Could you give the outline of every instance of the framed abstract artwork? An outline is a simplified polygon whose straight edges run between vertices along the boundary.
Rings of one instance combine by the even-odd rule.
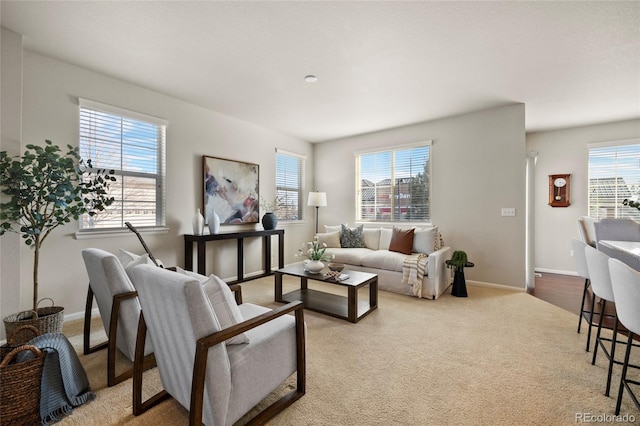
[[[215,210],[220,219],[220,225],[254,223],[259,222],[259,165],[255,164],[208,156],[203,156],[203,210],[206,221]]]

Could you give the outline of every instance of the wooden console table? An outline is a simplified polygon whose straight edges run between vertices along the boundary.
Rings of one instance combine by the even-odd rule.
[[[271,270],[271,236],[278,235],[278,265],[280,269],[284,267],[284,229],[276,229],[274,230],[257,230],[238,232],[223,233],[210,235],[194,235],[184,234],[184,241],[185,245],[184,260],[185,269],[189,270],[193,270],[193,244],[197,242],[197,272],[206,276],[206,243],[210,241],[217,241],[233,239],[237,240],[237,279],[228,283],[231,284],[246,281],[274,274]],[[263,255],[264,273],[245,279],[243,267],[244,238],[253,238],[256,237],[263,237]]]

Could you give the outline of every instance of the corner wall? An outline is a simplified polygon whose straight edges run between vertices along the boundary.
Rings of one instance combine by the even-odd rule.
[[[307,187],[311,187],[313,168],[311,144],[174,98],[32,52],[24,51],[22,127],[22,143],[42,144],[45,138],[61,145],[78,145],[78,96],[168,120],[167,137],[167,234],[144,234],[144,238],[154,255],[168,265],[183,265],[184,251],[183,233],[192,233],[192,218],[196,209],[202,205],[202,156],[207,155],[260,164],[260,193],[264,196],[275,193],[275,147],[308,156]],[[120,248],[138,253],[145,252],[137,239],[131,232],[108,237],[76,240],[74,236],[78,225],[74,222],[53,232],[43,246],[40,262],[40,298],[50,297],[65,308],[65,314],[83,314],[88,279],[81,256],[81,250],[88,247],[98,247],[114,253]],[[207,244],[207,273],[215,273],[223,278],[236,278],[236,241],[225,241]],[[31,306],[32,290],[31,282],[33,255],[31,250],[22,243],[19,261],[9,266],[13,272],[20,265],[20,308],[25,309]],[[285,230],[285,262],[293,262],[296,249],[313,234],[313,221],[278,225]],[[245,240],[245,274],[262,270],[262,238]],[[246,225],[239,227],[224,227],[224,231],[262,229],[262,225]],[[12,311],[17,311],[17,305],[12,305]],[[275,257],[278,250],[271,249]],[[314,214],[309,207],[308,215]]]
[[[465,271],[467,280],[525,288],[525,105],[517,104],[510,106],[481,111],[323,143],[315,146],[315,189],[327,192],[328,206],[320,209],[320,228],[325,224],[354,223],[356,214],[354,203],[355,185],[354,152],[428,140],[432,140],[432,223],[438,226],[446,244],[456,250],[465,250],[475,266]],[[516,208],[516,217],[501,217],[502,207]]]
[[[6,151],[11,155],[17,155],[20,150],[22,114],[22,36],[5,28],[1,28],[0,87],[0,150]],[[15,307],[19,305],[20,295],[20,287],[16,284],[20,282],[20,270],[14,266],[19,264],[21,239],[17,234],[7,233],[0,238],[0,318],[4,318],[15,311]],[[5,337],[4,325],[0,329],[0,340]]]

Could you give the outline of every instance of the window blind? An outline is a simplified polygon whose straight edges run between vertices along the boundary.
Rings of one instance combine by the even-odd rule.
[[[279,220],[302,220],[303,216],[303,207],[304,177],[304,167],[305,157],[300,155],[281,150],[276,150],[276,190],[279,201],[279,205],[275,213]]]
[[[431,150],[431,141],[422,143],[377,151],[356,153],[356,220],[363,221],[404,222],[425,222],[430,220]]]
[[[640,221],[640,210],[623,205],[624,199],[631,199],[635,201],[640,201],[640,140],[635,140],[622,141],[603,144],[589,144],[588,176],[588,200],[589,216],[596,219],[607,218],[629,218]]]
[[[127,221],[138,227],[165,227],[165,155],[166,121],[156,118],[91,101],[80,99],[79,133],[80,137],[80,154],[83,158],[92,160],[94,167],[115,169],[116,182],[111,185],[110,191],[115,200],[106,210],[92,217],[85,214],[80,222],[80,230],[124,228]]]

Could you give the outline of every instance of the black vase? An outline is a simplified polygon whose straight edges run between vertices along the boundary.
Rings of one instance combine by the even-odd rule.
[[[261,221],[265,230],[272,230],[276,228],[278,221],[277,216],[273,213],[269,212],[264,214]]]

